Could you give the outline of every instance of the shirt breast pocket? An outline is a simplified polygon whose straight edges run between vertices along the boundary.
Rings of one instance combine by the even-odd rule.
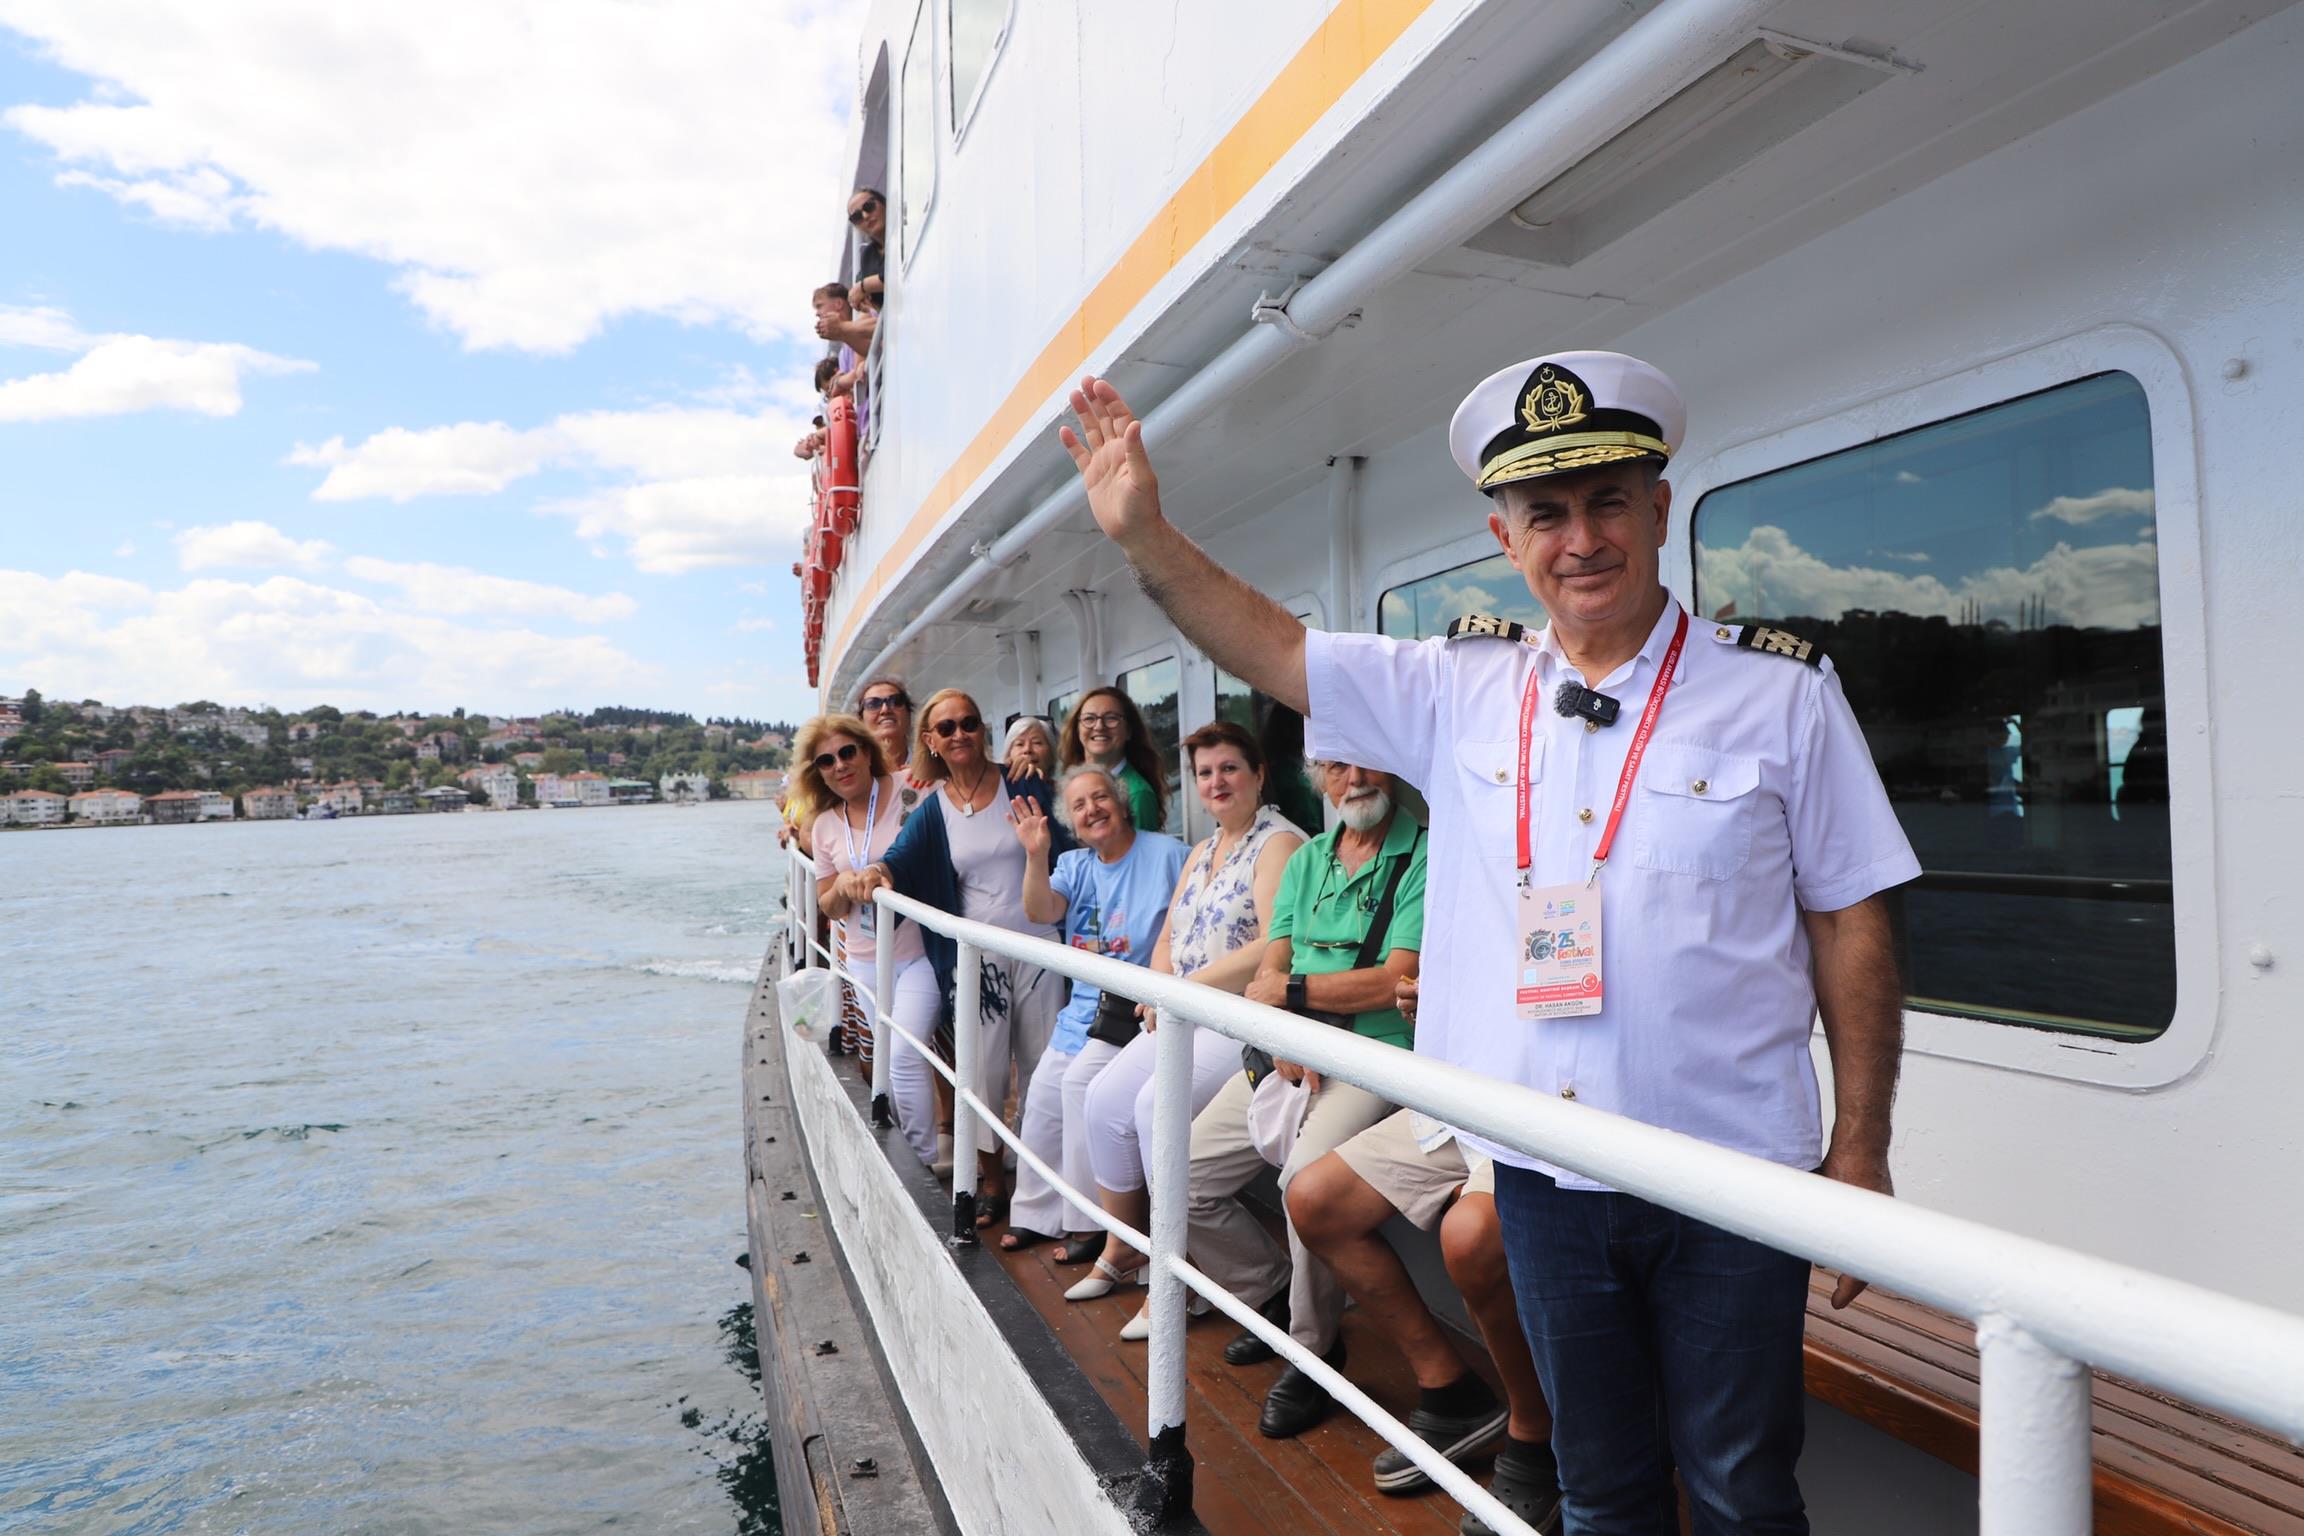
[[[1516,858],[1516,791],[1518,744],[1511,739],[1458,742],[1456,749],[1458,789],[1474,832],[1474,844],[1487,857]],[[1542,783],[1545,741],[1538,739],[1530,743],[1529,770],[1532,807]]]
[[[1639,773],[1639,791],[1627,814],[1635,823],[1625,829],[1633,841],[1635,861],[1641,868],[1714,880],[1731,879],[1750,859],[1761,771],[1757,759],[1693,747],[1652,743]]]

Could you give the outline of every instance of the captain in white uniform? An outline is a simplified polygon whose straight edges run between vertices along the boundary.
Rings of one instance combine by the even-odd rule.
[[[1890,1115],[1901,1043],[1901,985],[1886,893],[1920,872],[1828,660],[1795,635],[1692,617],[1658,580],[1672,493],[1661,473],[1685,428],[1680,396],[1661,371],[1623,354],[1576,351],[1515,364],[1474,388],[1450,424],[1453,456],[1491,503],[1488,527],[1551,620],[1540,632],[1477,616],[1426,642],[1314,631],[1224,570],[1164,518],[1138,423],[1109,383],[1084,380],[1062,438],[1081,469],[1093,513],[1157,602],[1211,660],[1308,716],[1312,752],[1395,772],[1423,789],[1433,812],[1423,992],[1415,1049],[1471,1069],[1887,1194]],[[1476,1138],[1497,1160],[1497,1202],[1524,1326],[1553,1412],[1567,1532],[1674,1532],[1673,1468],[1687,1487],[1696,1532],[1806,1532],[1794,1468],[1802,1442],[1806,1263]],[[1809,1034],[1820,1016],[1833,1069],[1834,1130],[1824,1146]],[[1845,1306],[1862,1284],[1843,1278],[1833,1302]]]

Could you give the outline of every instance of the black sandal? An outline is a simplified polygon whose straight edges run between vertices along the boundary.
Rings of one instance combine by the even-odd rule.
[[[1058,1241],[1054,1235],[1040,1232],[1032,1229],[1012,1226],[1000,1239],[997,1246],[1004,1252],[1018,1252],[1046,1243]]]
[[[1055,1256],[1056,1262],[1065,1265],[1076,1265],[1089,1262],[1103,1251],[1106,1239],[1100,1232],[1070,1239],[1063,1243]]]
[[[979,1197],[975,1225],[980,1230],[988,1229],[1005,1221],[1010,1207],[1010,1197],[1007,1191]]]

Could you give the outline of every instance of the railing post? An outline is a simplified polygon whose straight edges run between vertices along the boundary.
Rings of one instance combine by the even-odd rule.
[[[978,1158],[976,1116],[964,1095],[974,1090],[977,1080],[982,986],[981,963],[977,946],[963,939],[957,943],[954,996],[955,1068],[954,1119],[954,1228],[951,1241],[954,1246],[972,1246],[977,1242],[975,1225]]]
[[[884,1128],[893,1125],[889,1084],[890,1055],[896,1044],[893,1034],[881,1028],[880,1015],[893,1013],[894,959],[896,913],[887,905],[875,903],[873,913],[875,932],[875,990],[868,1014],[874,1052],[871,1073],[871,1115],[874,1126]]]
[[[2087,1536],[2092,1528],[2091,1377],[2080,1363],[2053,1350],[2006,1317],[1988,1314],[1979,1321],[1977,1332],[1981,1369],[1979,1482],[1980,1486],[1980,1536]]]
[[[1151,1278],[1148,1302],[1151,1323],[1147,1376],[1149,1454],[1139,1507],[1157,1523],[1189,1515],[1193,1498],[1193,1463],[1186,1441],[1186,1371],[1187,1286],[1171,1269],[1171,1259],[1183,1257],[1187,1246],[1193,1044],[1192,1021],[1162,1009],[1157,1018],[1155,1062],[1155,1118],[1151,1168]]]
[[[792,918],[798,965],[801,969],[813,968],[817,961],[812,941],[818,909],[814,900],[803,898],[814,892],[813,868],[804,864],[796,846],[789,850],[787,880],[787,899]]]

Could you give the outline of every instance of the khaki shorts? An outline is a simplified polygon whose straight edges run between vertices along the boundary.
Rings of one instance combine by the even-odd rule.
[[[1459,1193],[1493,1196],[1495,1187],[1492,1161],[1482,1153],[1467,1154],[1458,1139],[1452,1138],[1430,1152],[1420,1150],[1411,1128],[1411,1111],[1400,1110],[1338,1146],[1337,1153],[1358,1177],[1384,1197],[1400,1214],[1420,1229],[1431,1231]]]

